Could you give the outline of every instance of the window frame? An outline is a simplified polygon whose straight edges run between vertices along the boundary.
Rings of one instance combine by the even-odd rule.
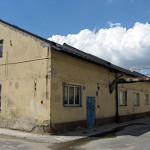
[[[69,84],[63,83],[63,106],[66,107],[82,107],[82,102],[81,104],[82,100],[82,86],[78,85]],[[73,87],[74,88],[73,92],[74,90],[73,94],[74,96],[74,100],[73,98],[74,102],[73,104],[69,104],[69,87]],[[75,88],[78,87],[79,89],[79,104],[75,104]],[[65,89],[66,85],[68,89],[68,94],[67,92],[68,97],[67,95],[68,100],[68,104],[65,104]]]
[[[140,106],[140,94],[138,93],[134,93],[134,106]],[[136,100],[136,96],[138,95],[138,104],[135,104]]]
[[[149,105],[149,95],[148,94],[144,94],[144,103],[145,105]],[[146,99],[146,97],[147,97],[147,98]],[[147,100],[147,101],[146,102],[146,100]]]
[[[119,106],[127,106],[127,91],[119,91]],[[121,94],[122,92],[123,94],[124,95],[125,93],[125,100],[122,100],[123,103],[121,105],[121,96],[120,98]],[[123,95],[123,99],[124,97]]]
[[[0,40],[0,58],[3,57],[3,46],[4,40]],[[2,46],[2,50],[1,48]]]

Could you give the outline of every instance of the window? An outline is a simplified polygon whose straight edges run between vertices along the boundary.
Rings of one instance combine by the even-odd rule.
[[[120,91],[119,104],[119,105],[126,106],[127,104],[127,91]]]
[[[149,105],[149,99],[148,94],[145,94],[144,97],[145,105]]]
[[[3,40],[1,40],[0,43],[0,57],[2,57],[3,53]]]
[[[139,106],[140,105],[139,94],[140,93],[134,93],[134,104],[135,106]]]
[[[72,85],[66,84],[64,84],[64,94],[63,92],[64,96],[63,95],[64,98],[64,106],[81,106],[81,86]]]
[[[1,89],[2,89],[0,84],[0,112],[1,110]]]

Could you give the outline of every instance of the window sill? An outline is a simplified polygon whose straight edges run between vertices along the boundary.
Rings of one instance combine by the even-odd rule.
[[[126,105],[118,105],[121,106],[128,106]]]
[[[82,107],[82,105],[65,105],[65,104],[62,106],[67,107]]]

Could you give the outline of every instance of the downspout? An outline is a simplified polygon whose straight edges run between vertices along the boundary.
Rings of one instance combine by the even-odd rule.
[[[119,123],[119,113],[118,100],[118,84],[116,82],[116,108],[115,121],[117,123]],[[115,75],[116,77],[117,79],[117,71]]]
[[[117,123],[119,123],[119,113],[118,100],[118,84],[116,84],[116,108],[115,121]]]

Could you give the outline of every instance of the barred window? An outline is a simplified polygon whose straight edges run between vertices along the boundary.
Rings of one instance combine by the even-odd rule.
[[[81,86],[66,84],[64,84],[64,91],[63,95],[64,99],[64,106],[81,106]]]

